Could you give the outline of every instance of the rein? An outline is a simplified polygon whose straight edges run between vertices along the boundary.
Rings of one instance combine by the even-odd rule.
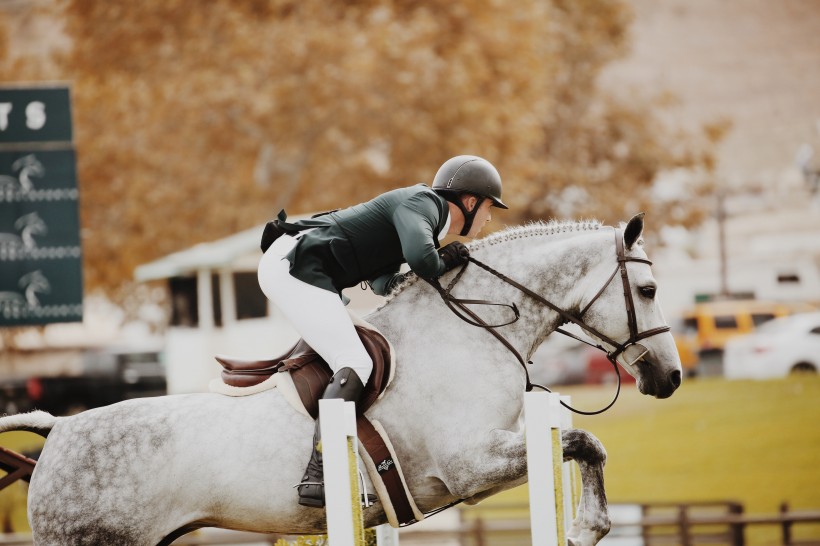
[[[597,411],[589,412],[576,409],[562,402],[563,407],[582,415],[596,415],[602,413],[612,407],[619,396],[621,384],[621,378],[616,359],[629,347],[646,338],[670,331],[669,325],[638,332],[635,308],[626,267],[626,262],[637,262],[652,265],[650,260],[625,256],[622,233],[620,229],[614,228],[617,259],[616,268],[601,288],[577,317],[565,310],[558,307],[539,294],[471,256],[468,260],[545,306],[556,312],[563,320],[562,324],[569,322],[577,325],[589,334],[614,347],[611,351],[599,344],[594,344],[558,327],[555,331],[591,346],[604,352],[615,370],[618,381],[615,396],[607,406]],[[531,383],[526,365],[533,362],[526,361],[514,346],[496,329],[519,321],[520,313],[515,303],[504,304],[483,300],[471,300],[457,298],[450,293],[466,271],[466,263],[445,289],[436,279],[426,279],[438,292],[449,309],[457,316],[469,324],[486,329],[504,345],[516,358],[524,369],[526,378],[526,391],[536,387],[551,392],[546,387]],[[622,282],[630,336],[626,342],[619,343],[584,322],[583,317],[611,283],[619,272]],[[471,304],[507,307],[513,311],[515,317],[508,322],[492,325],[487,323],[466,306]],[[642,355],[626,366],[630,367],[644,356]]]

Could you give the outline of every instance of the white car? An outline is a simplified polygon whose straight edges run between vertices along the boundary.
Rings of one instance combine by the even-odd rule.
[[[723,361],[724,376],[729,379],[762,379],[782,377],[792,373],[817,373],[820,368],[820,312],[797,314],[768,321],[757,328],[754,333],[729,340],[726,344]]]

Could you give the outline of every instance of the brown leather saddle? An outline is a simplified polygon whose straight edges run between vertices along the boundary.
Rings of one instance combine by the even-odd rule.
[[[266,380],[276,373],[285,371],[289,372],[301,400],[309,414],[314,418],[318,418],[318,403],[333,373],[325,361],[301,338],[293,347],[280,357],[267,360],[241,360],[219,355],[214,358],[224,367],[221,375],[223,382],[233,387],[247,387],[256,385]],[[392,363],[390,345],[379,332],[356,325],[356,330],[365,348],[373,359],[373,369],[357,407],[357,412],[361,414],[369,408],[386,388],[390,380]]]
[[[356,325],[356,331],[373,361],[373,370],[357,406],[357,428],[359,437],[379,477],[388,497],[379,496],[386,509],[392,511],[397,522],[405,525],[415,522],[417,518],[409,492],[405,486],[395,456],[387,445],[385,433],[381,432],[364,416],[364,412],[374,403],[389,384],[393,365],[390,346],[386,339],[376,331]],[[223,365],[222,382],[235,387],[247,387],[257,385],[279,372],[285,371],[289,372],[302,403],[307,411],[314,419],[318,417],[318,403],[332,375],[331,367],[301,338],[290,350],[280,357],[268,360],[240,360],[222,356],[215,357]]]

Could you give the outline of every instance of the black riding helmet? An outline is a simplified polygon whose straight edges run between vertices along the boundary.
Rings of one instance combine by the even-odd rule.
[[[460,235],[464,236],[468,234],[470,230],[477,212],[484,199],[490,199],[496,207],[508,209],[501,199],[502,182],[499,173],[491,163],[481,157],[469,155],[460,155],[447,160],[439,169],[434,178],[432,189],[460,208],[465,218],[465,223]],[[465,193],[475,195],[479,199],[472,211],[468,211],[461,201],[460,196]]]

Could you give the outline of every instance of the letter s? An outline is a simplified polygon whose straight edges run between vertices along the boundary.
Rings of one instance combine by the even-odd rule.
[[[39,130],[45,125],[46,121],[45,104],[39,101],[33,101],[26,106],[26,124],[29,129],[35,130]]]

